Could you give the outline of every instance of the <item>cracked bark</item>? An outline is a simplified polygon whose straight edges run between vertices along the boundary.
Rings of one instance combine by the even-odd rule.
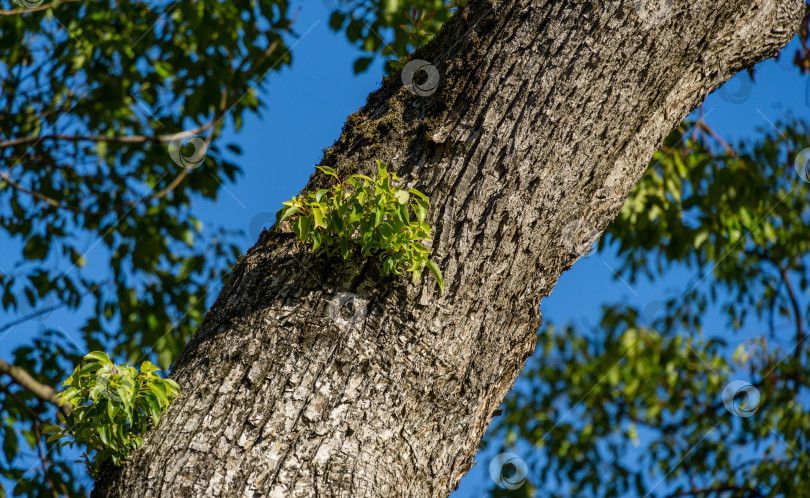
[[[473,0],[415,57],[432,62],[442,77],[437,93],[423,98],[407,92],[397,74],[370,96],[362,114],[350,116],[341,135],[322,160],[343,175],[370,171],[376,158],[384,161],[432,199],[429,221],[435,228],[433,257],[445,273],[446,291],[443,295],[429,276],[413,286],[403,278],[381,278],[373,263],[328,261],[295,243],[288,226],[276,233],[266,232],[239,263],[200,328],[172,369],[184,393],[124,468],[110,469],[97,483],[93,496],[286,496],[291,495],[428,496],[449,494],[472,465],[478,444],[499,405],[533,351],[540,322],[539,304],[581,251],[611,221],[666,134],[713,90],[736,72],[775,54],[796,32],[805,9],[803,0],[676,0],[664,11],[644,10],[658,1],[493,1]],[[355,320],[334,313],[343,293],[357,294]],[[314,175],[306,189],[325,186],[325,179]],[[596,230],[574,230],[570,227],[591,226]]]

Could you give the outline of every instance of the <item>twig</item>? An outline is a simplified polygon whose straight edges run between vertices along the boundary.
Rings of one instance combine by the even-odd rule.
[[[70,405],[67,403],[60,405],[59,401],[56,397],[58,393],[55,389],[47,385],[40,383],[24,370],[14,365],[9,364],[4,360],[0,359],[0,372],[9,376],[16,384],[25,389],[44,402],[52,404],[61,410],[66,414],[70,412]]]
[[[52,8],[65,3],[74,2],[79,0],[58,0],[51,3],[29,8],[24,8],[9,10],[0,10],[0,15],[14,15],[45,10]]]
[[[744,169],[746,169],[745,163],[739,155],[731,148],[727,142],[725,142],[702,118],[697,122],[697,126],[698,126],[705,131],[721,145],[726,151],[729,154],[738,160],[741,164]]]

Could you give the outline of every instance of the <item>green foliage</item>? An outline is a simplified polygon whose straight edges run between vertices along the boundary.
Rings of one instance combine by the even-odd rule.
[[[201,320],[209,293],[217,291],[239,250],[233,234],[204,226],[191,212],[191,199],[217,199],[223,185],[234,180],[240,168],[225,157],[225,145],[215,141],[227,123],[238,130],[245,116],[259,112],[263,104],[258,94],[264,75],[292,62],[285,41],[292,29],[288,1],[274,0],[254,4],[205,1],[168,5],[158,2],[59,2],[45,10],[3,16],[0,61],[0,149],[3,159],[0,182],[0,238],[15,242],[4,246],[4,271],[0,271],[0,302],[4,311],[21,314],[53,304],[74,311],[82,305],[99,310],[83,323],[80,336],[89,350],[102,349],[134,359],[153,346],[159,366],[170,365]],[[199,168],[192,172],[173,162],[170,152],[171,136],[185,130],[198,130],[206,155]],[[20,9],[20,2],[5,1],[4,8]]]
[[[143,442],[140,436],[148,428],[150,420],[156,427],[161,416],[180,394],[180,387],[172,379],[163,379],[157,374],[158,368],[148,361],[142,363],[139,370],[125,364],[115,365],[104,352],[92,352],[84,356],[84,364],[76,367],[73,373],[61,384],[68,387],[59,394],[60,404],[72,407],[66,417],[60,412],[58,417],[63,426],[50,426],[43,429],[43,434],[51,434],[46,441],[53,442],[63,438],[73,438],[59,444],[63,445],[80,444],[95,452],[92,462],[86,452],[83,456],[91,475],[96,477],[100,463],[110,458],[115,465],[121,465],[133,450],[140,448]]]
[[[407,49],[410,51],[421,48],[434,38],[443,23],[434,21],[438,13],[442,20],[442,15],[467,5],[467,0],[452,0],[447,3],[447,10],[440,12],[431,9],[426,11],[422,8],[414,8],[405,13],[407,23],[398,26],[402,31],[408,35]],[[387,65],[388,69],[398,69],[404,67],[411,57],[411,53],[407,53],[388,60]]]
[[[409,53],[427,43],[457,9],[467,4],[466,0],[358,0],[350,2],[352,9],[335,9],[330,18],[330,27],[336,31],[343,31],[350,42],[368,54],[357,59],[354,65],[355,71],[360,72],[367,69],[377,55],[389,59],[387,69],[401,67],[408,59]],[[380,33],[391,34],[381,39]]]
[[[415,8],[405,14],[409,23],[398,26],[409,35],[409,46],[416,48],[420,48],[434,37],[437,31],[438,26],[430,23],[436,15],[435,11],[426,11]],[[409,61],[409,55],[405,54],[397,58],[394,58],[387,61],[389,67],[396,69],[403,67]]]
[[[647,172],[629,198],[608,232],[623,259],[622,273],[631,281],[642,275],[653,276],[676,264],[682,264],[713,276],[707,283],[713,296],[729,291],[734,297],[726,303],[729,319],[739,322],[751,314],[761,318],[777,311],[781,317],[791,317],[784,296],[780,304],[774,291],[780,284],[782,269],[794,269],[803,292],[807,289],[807,267],[801,256],[810,252],[810,238],[803,228],[807,226],[810,209],[810,188],[795,175],[793,164],[797,153],[809,143],[810,129],[805,122],[778,123],[779,133],[767,134],[757,145],[741,144],[738,152],[726,151],[714,152],[706,141],[697,140],[686,131],[706,125],[685,123],[668,137],[663,150],[658,151],[653,159],[655,167]],[[633,240],[622,234],[633,230]],[[762,293],[752,292],[753,287],[761,289]]]
[[[528,443],[539,449],[524,454],[533,469],[528,478],[546,496],[805,496],[808,479],[810,408],[803,402],[810,390],[806,375],[810,361],[805,339],[810,321],[810,264],[810,185],[799,178],[792,166],[797,153],[810,143],[810,127],[799,120],[778,125],[778,130],[734,148],[714,140],[707,124],[684,123],[666,141],[599,244],[601,255],[614,248],[622,266],[617,276],[633,283],[644,276],[654,284],[672,284],[673,271],[686,280],[684,290],[665,300],[638,307],[623,303],[607,303],[596,326],[557,326],[549,320],[538,338],[537,353],[530,361],[517,388],[507,398],[503,417],[496,421],[488,442],[518,449]],[[755,412],[746,418],[732,414],[725,405],[724,388],[735,379],[748,380],[760,394]],[[726,319],[726,330],[706,330],[714,313]],[[509,494],[533,496],[530,485]]]
[[[386,163],[377,160],[378,172],[373,178],[362,175],[353,175],[342,182],[333,169],[328,167],[318,167],[323,173],[334,177],[337,183],[330,189],[322,189],[291,198],[277,214],[277,230],[281,222],[289,218],[293,231],[300,241],[312,244],[313,251],[323,248],[330,257],[341,257],[347,260],[352,252],[363,258],[377,257],[382,264],[381,275],[410,273],[413,282],[419,281],[425,265],[432,272],[442,291],[444,283],[443,277],[437,265],[428,258],[430,251],[422,242],[430,242],[431,227],[425,222],[430,201],[424,194],[415,189],[404,190],[397,187],[395,183],[402,180],[395,173],[387,171]]]
[[[0,388],[8,389],[0,402],[3,417],[0,421],[0,435],[2,447],[0,471],[5,478],[16,483],[13,488],[6,488],[7,496],[51,496],[54,489],[59,490],[59,496],[84,497],[87,493],[75,490],[76,484],[75,474],[84,475],[80,465],[72,465],[67,461],[58,459],[60,449],[53,443],[46,444],[42,432],[43,426],[56,421],[53,407],[42,403],[30,391],[0,384]],[[60,331],[45,331],[14,351],[12,359],[15,366],[33,374],[44,385],[58,386],[67,375],[61,363],[70,361],[73,365],[81,361],[81,355],[67,336]],[[28,460],[20,461],[22,455],[34,453],[50,455],[53,464],[45,475],[30,470],[32,465]]]

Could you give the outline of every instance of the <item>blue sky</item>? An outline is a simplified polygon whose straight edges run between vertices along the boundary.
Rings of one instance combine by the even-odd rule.
[[[308,2],[302,9],[296,28],[301,37],[294,46],[292,66],[270,76],[266,86],[267,108],[261,118],[247,118],[240,134],[228,129],[221,140],[239,144],[245,153],[236,160],[245,173],[233,184],[227,186],[217,202],[197,201],[192,210],[207,226],[242,230],[249,234],[240,244],[244,251],[252,244],[261,226],[271,226],[275,210],[303,187],[323,152],[338,137],[345,118],[364,104],[368,94],[380,85],[382,73],[382,61],[376,61],[365,74],[354,75],[351,64],[360,53],[341,34],[332,32],[328,26],[328,13],[322,2]],[[767,129],[784,115],[808,116],[808,79],[801,77],[791,63],[794,47],[781,62],[769,61],[758,66],[755,84],[743,73],[707,99],[704,113],[706,121],[725,139],[732,142],[757,135],[757,129]],[[598,253],[581,260],[560,279],[551,296],[542,303],[545,319],[559,323],[571,321],[593,324],[600,318],[600,304],[619,300],[642,307],[652,301],[665,298],[682,289],[684,280],[677,275],[654,285],[642,281],[632,286],[613,278],[613,268],[620,267],[613,255]],[[82,322],[67,312],[55,312],[46,321],[26,324],[0,337],[0,356],[10,361],[13,349],[28,340],[37,329],[58,324],[68,332]],[[491,485],[487,469],[493,455],[484,453],[478,457],[479,462],[464,479],[455,497],[482,496]],[[19,253],[4,241],[0,246],[0,263],[5,266],[9,255]],[[1,324],[14,317],[4,315]],[[709,326],[723,327],[719,320]]]

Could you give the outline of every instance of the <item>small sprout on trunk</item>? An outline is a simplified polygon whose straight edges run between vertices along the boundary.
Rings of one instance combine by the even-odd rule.
[[[442,292],[444,287],[443,276],[437,264],[428,258],[431,251],[424,244],[430,242],[431,227],[425,221],[430,204],[427,196],[415,189],[403,190],[396,185],[402,180],[393,172],[389,172],[385,163],[377,161],[378,170],[374,178],[362,175],[352,175],[343,182],[332,168],[325,166],[316,167],[325,174],[334,177],[336,182],[332,188],[319,190],[294,197],[277,213],[276,230],[288,217],[294,233],[301,242],[312,244],[313,251],[324,250],[331,257],[349,258],[350,254],[358,254],[364,258],[374,257],[380,260],[382,275],[410,273],[413,282],[418,282],[426,265],[436,279]]]

